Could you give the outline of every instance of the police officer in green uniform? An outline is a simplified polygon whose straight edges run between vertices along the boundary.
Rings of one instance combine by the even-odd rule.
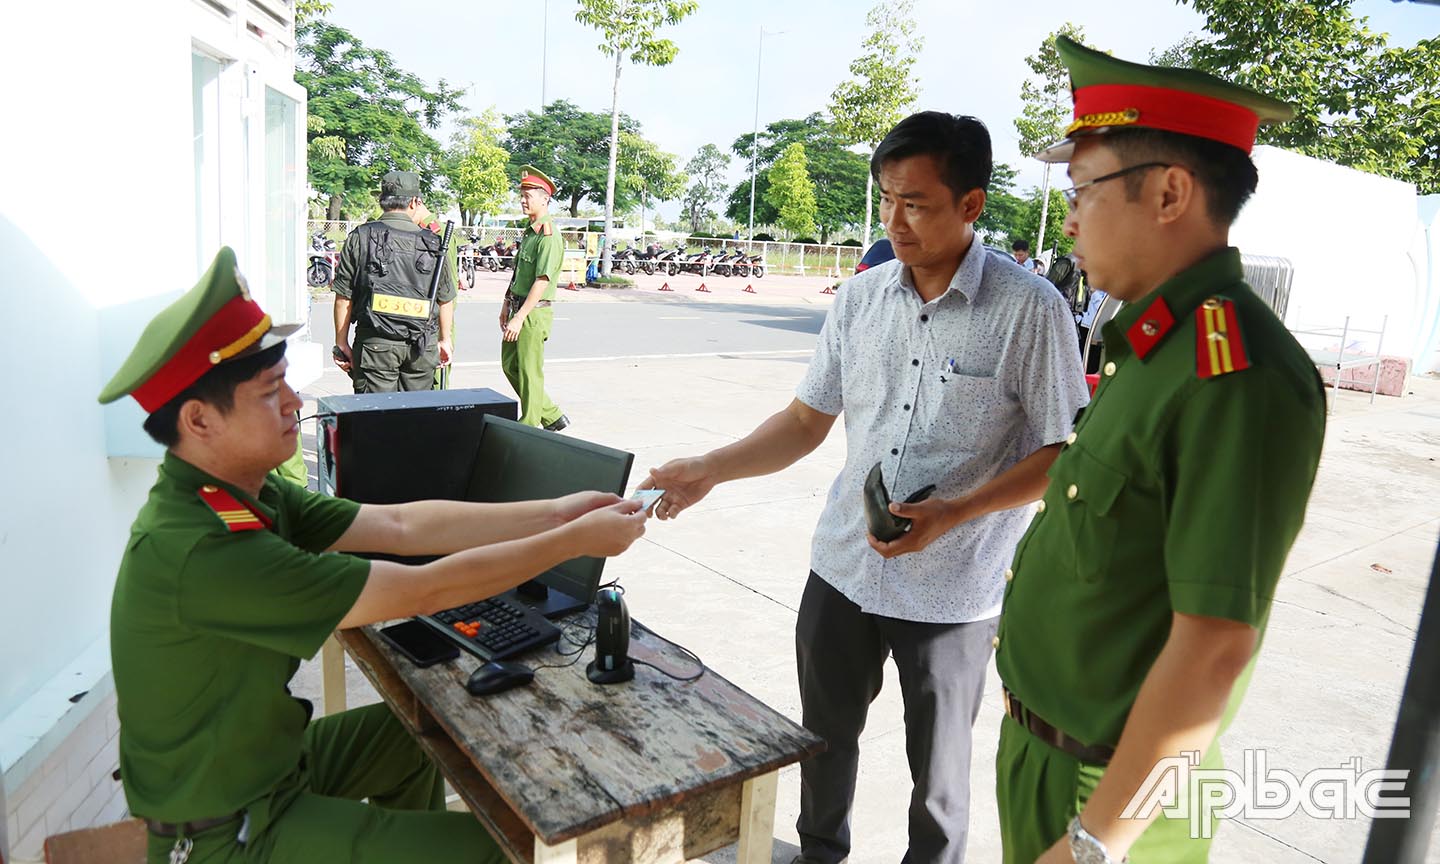
[[[520,422],[558,432],[569,425],[569,421],[544,388],[544,351],[553,323],[552,305],[564,255],[563,240],[556,232],[547,208],[556,188],[550,178],[532,166],[525,165],[519,185],[522,211],[531,221],[518,245],[514,272],[499,314],[499,322],[502,334],[501,359],[502,370],[518,396],[521,406]]]
[[[114,590],[111,623],[112,665],[118,700],[120,766],[129,809],[149,825],[149,862],[502,862],[506,858],[472,814],[444,811],[441,777],[383,703],[311,721],[311,706],[287,691],[301,658],[313,657],[332,630],[430,612],[491,596],[576,555],[617,555],[644,532],[645,513],[614,495],[583,493],[549,501],[497,504],[430,501],[380,507],[320,496],[271,472],[294,451],[300,400],[285,382],[284,337],[296,327],[276,327],[249,296],[230,249],[223,249],[197,285],[155,318],[99,398],[106,403],[131,394],[148,414],[144,428],[167,449],[155,483],[132,528]],[[357,558],[346,551],[445,556],[421,567]]]
[[[382,179],[380,206],[384,212],[379,220],[362,224],[347,237],[338,263],[334,284],[335,364],[351,374],[356,393],[388,392],[432,389],[436,367],[450,363],[456,282],[449,261],[442,253],[440,236],[422,227],[430,213],[421,200],[419,175],[408,171],[390,171]],[[432,274],[437,265],[442,271],[435,298],[428,297]],[[350,324],[355,323],[353,347],[350,338]]]
[[[1069,162],[1067,232],[1091,284],[1127,304],[1104,328],[1106,355],[1097,391],[1049,473],[1050,483],[1011,566],[995,651],[1006,707],[997,757],[997,790],[1006,864],[1045,862],[1202,862],[1208,859],[1211,814],[1157,813],[1156,796],[1137,798],[1158,766],[1219,766],[1218,738],[1243,698],[1284,561],[1300,528],[1320,455],[1325,417],[1321,383],[1307,356],[1264,302],[1244,283],[1239,251],[1228,246],[1229,227],[1258,180],[1249,156],[1259,123],[1291,118],[1289,105],[1192,70],[1155,68],[1114,59],[1060,36],[1056,46],[1071,75],[1076,118],[1064,141],[1041,154],[1043,160]]]

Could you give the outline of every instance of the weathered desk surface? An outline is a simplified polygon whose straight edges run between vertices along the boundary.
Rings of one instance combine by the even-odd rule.
[[[740,863],[770,860],[777,770],[822,751],[824,742],[710,670],[697,681],[681,683],[638,664],[633,682],[602,687],[591,684],[584,674],[593,646],[568,668],[539,669],[532,684],[488,697],[471,697],[462,686],[479,661],[465,653],[458,661],[417,669],[367,627],[338,634],[341,642],[400,718],[434,758],[449,781],[515,861],[682,861],[740,841]],[[629,654],[685,677],[695,670],[692,660],[635,621]],[[570,661],[548,647],[519,658],[529,666]],[[586,633],[594,622],[594,610],[581,617]]]

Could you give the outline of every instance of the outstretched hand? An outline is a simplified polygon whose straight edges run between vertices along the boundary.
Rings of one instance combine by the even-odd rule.
[[[580,532],[578,543],[580,554],[598,557],[609,557],[621,554],[645,533],[645,525],[648,518],[639,501],[632,499],[625,499],[611,505],[592,510],[577,518],[571,524]]]
[[[648,478],[639,485],[640,489],[664,489],[664,495],[654,507],[654,514],[662,520],[674,519],[684,510],[703,499],[718,481],[704,457],[692,457],[672,460],[660,467],[651,469]]]

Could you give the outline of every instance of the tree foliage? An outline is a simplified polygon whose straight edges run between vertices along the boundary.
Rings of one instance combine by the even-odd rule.
[[[578,0],[577,21],[598,30],[602,37],[599,49],[605,56],[613,56],[615,60],[605,202],[605,230],[608,240],[617,203],[617,172],[621,146],[619,96],[619,81],[626,58],[643,65],[662,66],[670,64],[678,53],[678,47],[671,40],[658,37],[657,33],[662,27],[679,23],[698,8],[697,0]],[[607,242],[601,261],[601,274],[609,276],[611,243]]]
[[[455,194],[464,224],[474,224],[479,218],[500,212],[509,194],[510,184],[507,174],[509,154],[499,143],[504,133],[499,116],[492,107],[478,117],[469,117],[460,121],[460,130],[453,135],[451,147],[447,153],[447,177]]]
[[[508,131],[502,144],[510,154],[510,174],[517,177],[521,165],[532,164],[550,176],[557,186],[556,200],[564,203],[572,216],[578,216],[581,202],[585,200],[604,206],[606,199],[610,122],[608,114],[584,111],[568,100],[555,100],[539,112],[530,111],[505,116]],[[639,192],[648,186],[651,196],[665,201],[678,196],[674,157],[659,150],[655,145],[642,137],[640,124],[622,113],[619,118],[620,136],[614,209],[622,213],[639,205]]]
[[[847,141],[823,115],[816,113],[802,119],[786,119],[769,124],[760,132],[756,153],[755,221],[757,225],[778,224],[778,211],[767,203],[768,169],[792,143],[804,144],[808,172],[816,187],[816,224],[825,243],[833,233],[848,227],[858,227],[864,201],[869,166],[866,158],[849,150]],[[724,215],[740,224],[746,224],[749,218],[750,182],[748,176],[731,191]],[[735,140],[731,150],[748,166],[751,156],[752,133],[746,133]]]
[[[798,142],[789,145],[767,172],[768,188],[766,192],[766,200],[777,213],[776,223],[793,234],[814,232],[817,209],[814,183],[807,172],[805,146]]]
[[[1063,226],[1068,210],[1062,191],[1052,188],[1049,192],[1049,207],[1043,207],[1039,188],[1032,188],[1029,195],[1023,199],[1013,227],[1017,230],[1007,239],[1024,239],[1032,243],[1032,255],[1044,254],[1048,263],[1053,257],[1050,251],[1058,246],[1060,254],[1067,254],[1074,246],[1073,239],[1063,234]],[[1033,249],[1034,238],[1038,236],[1042,209],[1046,213],[1045,249]],[[1010,244],[1004,243],[1007,252]]]
[[[852,143],[865,145],[871,151],[915,104],[919,94],[919,81],[911,72],[924,40],[915,33],[916,25],[913,15],[914,0],[881,0],[867,14],[866,23],[869,33],[862,42],[862,53],[851,62],[849,68],[852,78],[843,82],[832,92],[830,110],[837,133]],[[867,243],[870,227],[870,209],[866,199],[872,197],[871,179],[867,173],[867,193],[860,202],[865,211],[863,220]]]
[[[1014,121],[1021,153],[1027,155],[1035,153],[1058,140],[1062,135],[1072,116],[1069,74],[1060,60],[1055,39],[1062,34],[1084,44],[1084,29],[1068,22],[1045,38],[1037,53],[1025,58],[1033,76],[1023,81],[1021,89],[1022,115]]]
[[[996,162],[993,167],[991,183],[988,187],[985,208],[974,226],[985,241],[993,245],[1002,246],[1008,250],[1009,242],[1022,236],[1018,220],[1027,202],[1013,193],[1017,170],[1005,163]]]
[[[1368,19],[1352,14],[1353,0],[1178,0],[1206,17],[1205,33],[1189,37],[1154,58],[1159,62],[1196,68],[1288,101],[1296,108],[1296,120],[1261,127],[1258,141],[1415,184],[1425,193],[1440,192],[1440,38],[1423,39],[1411,48],[1389,46],[1384,35],[1369,30]]]
[[[729,168],[731,156],[713,144],[706,144],[698,150],[686,166],[686,172],[694,181],[684,197],[684,211],[690,222],[692,232],[701,230],[701,226],[712,221],[717,214],[711,206],[724,192],[724,172]]]
[[[442,147],[426,130],[437,128],[443,116],[458,110],[460,91],[452,89],[441,79],[433,89],[416,76],[398,67],[388,52],[367,47],[349,31],[317,18],[300,27],[296,79],[308,92],[307,112],[321,122],[306,127],[310,146],[309,178],[311,186],[329,199],[327,219],[339,219],[343,203],[374,199],[382,173],[391,169],[414,170],[421,175],[423,189],[430,190],[439,178],[443,160]]]

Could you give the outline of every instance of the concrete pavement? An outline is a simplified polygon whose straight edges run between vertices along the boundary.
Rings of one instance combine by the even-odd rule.
[[[1239,768],[1245,748],[1265,748],[1271,767],[1302,773],[1360,758],[1365,769],[1383,767],[1440,526],[1440,380],[1412,378],[1409,395],[1397,399],[1342,392],[1329,426],[1324,457],[1305,525],[1281,581],[1261,659],[1244,707],[1224,740],[1228,766]],[[676,522],[652,522],[644,539],[606,567],[606,577],[624,581],[632,616],[697,652],[707,665],[798,722],[792,630],[808,564],[809,539],[830,482],[844,460],[843,427],[816,451],[782,474],[724,485]],[[734,441],[789,401],[809,359],[804,353],[773,355],[618,357],[556,366],[546,383],[575,423],[568,433],[635,452],[635,480],[648,467]],[[854,822],[856,864],[899,860],[905,849],[905,805],[909,784],[897,683],[891,670],[865,732]],[[1222,826],[1211,859],[1216,862],[1347,862],[1359,860],[1369,826],[1364,820],[1328,821],[1298,815],[1285,820],[1235,820]],[[994,749],[1002,710],[992,662],[984,709],[976,726],[970,861],[998,862],[1000,853],[994,797]],[[781,775],[775,862],[787,861],[795,852],[799,773],[793,767]],[[451,385],[509,390],[495,363],[477,361],[456,370]],[[628,303],[640,294],[591,291],[569,293],[565,302]],[[332,368],[306,395],[349,391],[348,381]],[[297,680],[296,694],[318,698],[318,671],[308,663]],[[348,671],[352,705],[376,699],[357,670]],[[783,299],[798,304],[824,284],[811,282]],[[1430,860],[1440,862],[1440,849],[1433,841]]]

